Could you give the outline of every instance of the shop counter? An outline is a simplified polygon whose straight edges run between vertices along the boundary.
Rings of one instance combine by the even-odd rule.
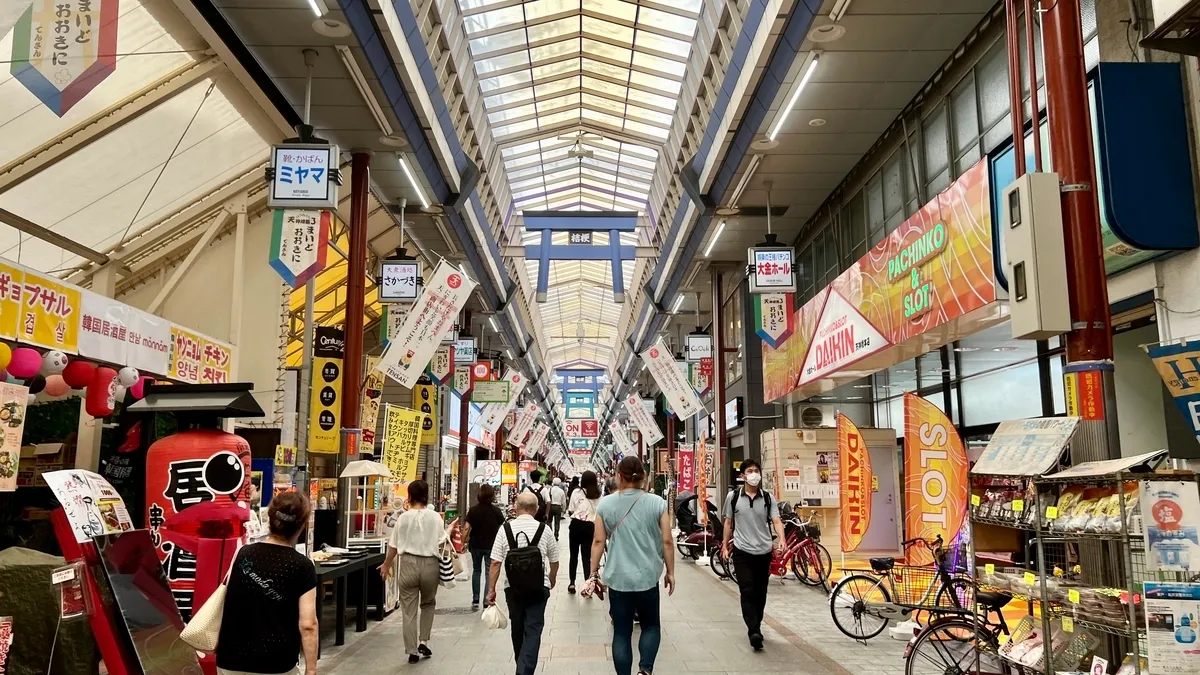
[[[335,644],[339,646],[345,644],[345,616],[347,605],[347,596],[351,591],[349,580],[352,578],[357,581],[354,602],[356,610],[356,632],[365,631],[367,627],[368,589],[372,587],[370,574],[375,573],[386,557],[384,553],[376,553],[339,563],[315,563],[318,584],[317,605],[317,614],[319,619],[323,617],[324,594],[321,589],[326,582],[334,582],[335,622]],[[378,619],[382,619],[384,614],[384,596],[381,592],[375,594],[374,602]],[[375,587],[382,588],[382,584]]]

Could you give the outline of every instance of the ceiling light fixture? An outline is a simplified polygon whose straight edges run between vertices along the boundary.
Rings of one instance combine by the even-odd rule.
[[[999,346],[993,348],[992,351],[997,352],[1010,352],[1018,350],[1018,347],[1014,346]]]
[[[672,308],[671,313],[674,314],[678,313],[684,298],[683,294],[679,294]]]
[[[978,347],[965,346],[955,347],[954,351],[958,353],[966,353],[978,351],[981,349]]]
[[[785,107],[781,112],[774,126],[768,136],[771,141],[775,140],[791,112],[803,90],[811,78],[820,59],[821,51],[813,50],[809,52],[807,63],[801,67],[803,74],[797,83]]]
[[[414,176],[411,172],[405,157],[402,153],[397,153],[397,157],[405,175],[413,188],[417,192],[418,198],[421,203],[423,208],[427,208],[430,204],[425,195],[419,183],[415,180]]]
[[[320,0],[308,0],[308,3],[314,14],[319,18],[329,11],[328,10],[322,11],[321,3]]]
[[[494,333],[498,333],[500,332],[494,319],[494,317],[489,317],[488,321]]]
[[[377,125],[384,135],[389,136],[393,135],[394,131],[383,110],[373,93],[363,72],[357,63],[350,48],[344,45],[335,45],[338,54],[345,67]],[[310,0],[311,4],[319,0]]]
[[[851,0],[837,0],[829,15],[830,19],[835,23],[840,22],[849,8]]]
[[[709,257],[715,245],[725,229],[726,221],[722,220],[713,236],[710,240],[705,250],[704,255],[705,259]]]
[[[859,384],[857,385],[853,385],[853,388],[858,389],[868,389],[872,388],[872,384]]]

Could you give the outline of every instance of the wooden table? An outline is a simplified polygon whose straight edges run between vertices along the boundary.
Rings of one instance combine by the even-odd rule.
[[[318,618],[323,616],[323,593],[320,589],[325,582],[334,581],[335,611],[335,644],[339,646],[345,644],[345,619],[347,587],[347,580],[351,574],[359,574],[360,587],[355,599],[356,615],[356,632],[366,631],[367,619],[369,575],[377,570],[384,560],[385,553],[376,553],[335,564],[321,563],[315,564],[318,583],[317,605],[316,609]],[[383,617],[383,597],[377,597],[376,604],[378,616]]]

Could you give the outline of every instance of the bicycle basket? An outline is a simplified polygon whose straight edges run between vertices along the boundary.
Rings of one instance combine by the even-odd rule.
[[[922,566],[896,565],[890,572],[894,588],[893,600],[896,604],[915,609],[937,609],[954,610],[953,599],[946,593],[941,593],[943,586],[940,576],[934,567]],[[970,599],[959,598],[960,605],[965,608],[971,605]]]

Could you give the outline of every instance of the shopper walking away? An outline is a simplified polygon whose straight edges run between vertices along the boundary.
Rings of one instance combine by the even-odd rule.
[[[536,669],[545,619],[545,611],[550,592],[554,588],[559,565],[558,544],[547,525],[536,520],[533,516],[539,505],[536,496],[530,493],[521,493],[516,500],[516,518],[504,524],[496,538],[491,553],[491,564],[487,598],[489,603],[495,603],[497,585],[502,565],[506,574],[505,589],[517,675],[532,675]]]
[[[646,473],[642,461],[634,456],[627,456],[618,464],[617,479],[619,491],[600,500],[597,510],[591,556],[598,561],[607,544],[607,561],[603,571],[603,584],[609,588],[610,612],[614,629],[612,652],[617,675],[630,675],[633,664],[632,635],[635,612],[642,628],[639,643],[639,675],[652,673],[661,638],[659,580],[665,570],[664,585],[669,596],[674,592],[674,545],[665,500],[643,490]],[[600,574],[593,573],[591,585],[598,584]]]
[[[549,491],[549,515],[553,522],[554,534],[557,540],[560,535],[560,527],[567,505],[566,493],[563,487],[561,478],[555,477]]]
[[[433,656],[427,643],[430,639],[436,604],[436,595],[439,583],[440,550],[447,537],[442,515],[428,507],[428,484],[423,480],[416,480],[408,484],[408,509],[400,515],[391,533],[387,556],[379,571],[385,580],[391,575],[396,558],[400,560],[397,583],[403,619],[403,641],[409,664]]]
[[[466,531],[467,547],[470,552],[472,563],[472,611],[477,611],[481,596],[486,600],[488,587],[488,560],[498,531],[505,521],[505,515],[495,504],[495,490],[490,484],[482,484],[478,491],[476,504],[468,512],[466,518]],[[480,594],[480,583],[481,575],[484,582],[483,595]]]
[[[763,649],[763,636],[761,630],[770,576],[769,571],[773,548],[786,540],[777,504],[766,491],[760,489],[762,477],[760,465],[753,458],[742,461],[740,469],[744,482],[744,487],[731,490],[725,501],[722,552],[728,558],[731,554],[740,595],[742,613],[751,646],[757,651]],[[772,541],[772,529],[778,538],[774,545]]]
[[[583,579],[591,578],[591,550],[595,530],[594,521],[601,496],[597,476],[593,471],[585,471],[582,476],[581,487],[573,492],[568,507],[569,519],[569,574],[570,582],[567,593],[574,594],[576,590],[576,575],[577,565],[581,556],[583,565]]]
[[[231,566],[216,653],[218,671],[223,675],[246,673],[272,674],[285,673],[298,675],[298,655],[303,651],[306,675],[316,674],[318,645],[318,619],[316,613],[317,578],[312,562],[293,548],[306,523],[312,506],[306,496],[295,491],[275,496],[268,509],[269,534],[265,541],[248,545],[240,550]]]
[[[546,523],[550,522],[549,518],[550,508],[550,494],[541,483],[543,475],[540,470],[535,469],[529,473],[529,482],[524,490],[535,495],[538,502],[538,507],[534,517],[538,522]]]

